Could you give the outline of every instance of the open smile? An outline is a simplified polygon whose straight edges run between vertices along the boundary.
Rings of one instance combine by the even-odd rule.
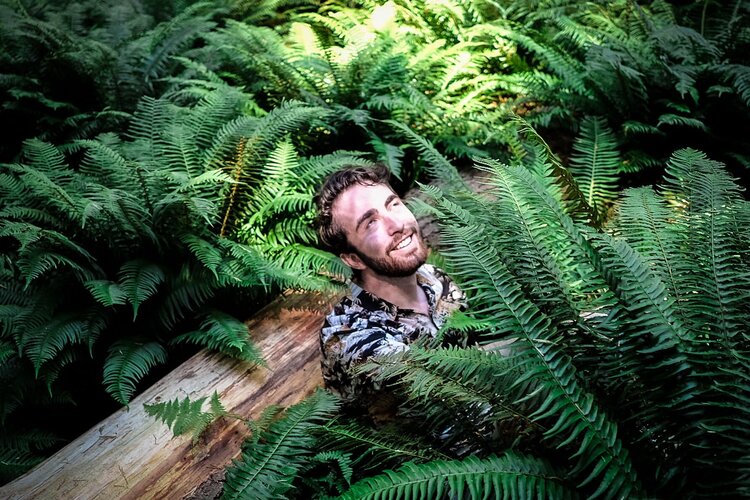
[[[391,251],[400,250],[405,248],[411,244],[413,238],[413,234],[410,234],[404,238],[396,245],[391,249]]]

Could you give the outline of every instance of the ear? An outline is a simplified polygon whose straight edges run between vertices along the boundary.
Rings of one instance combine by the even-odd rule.
[[[352,252],[348,252],[346,253],[341,253],[340,256],[341,260],[348,266],[353,269],[358,270],[362,270],[367,267],[357,254]]]

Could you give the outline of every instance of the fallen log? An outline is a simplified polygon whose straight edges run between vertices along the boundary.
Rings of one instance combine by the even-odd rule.
[[[261,351],[269,367],[258,367],[214,353],[199,352],[134,399],[127,408],[123,408],[98,424],[27,473],[0,488],[0,498],[17,499],[154,499],[191,497],[201,485],[216,473],[220,473],[239,454],[241,443],[250,432],[241,420],[223,418],[210,425],[195,445],[189,435],[174,437],[167,426],[146,414],[143,405],[176,399],[209,397],[216,391],[228,412],[252,419],[258,416],[270,404],[288,406],[298,402],[322,384],[319,353],[318,331],[334,297],[310,293],[297,293],[280,297],[257,313],[248,323],[252,338]]]

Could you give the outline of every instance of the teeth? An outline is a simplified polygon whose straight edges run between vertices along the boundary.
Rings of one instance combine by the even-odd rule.
[[[395,248],[397,249],[401,249],[405,247],[410,244],[411,240],[411,236],[410,236],[401,241],[397,247]]]

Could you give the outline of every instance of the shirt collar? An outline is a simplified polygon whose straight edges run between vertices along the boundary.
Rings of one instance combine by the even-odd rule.
[[[355,282],[350,281],[351,297],[359,302],[363,308],[374,311],[380,310],[388,312],[394,320],[400,312],[414,313],[412,309],[399,309],[396,305],[365,290]],[[432,316],[436,308],[438,297],[441,297],[443,285],[437,277],[431,272],[432,266],[427,265],[423,265],[416,271],[416,277],[418,285],[424,290],[427,298],[430,316]]]

